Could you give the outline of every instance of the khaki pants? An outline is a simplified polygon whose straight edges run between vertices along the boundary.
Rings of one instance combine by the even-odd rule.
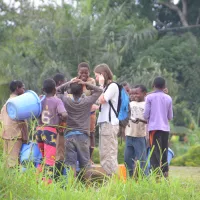
[[[14,140],[4,140],[4,154],[6,161],[6,166],[9,168],[14,167],[19,164],[19,157],[20,151],[22,144],[22,139],[18,139]]]
[[[64,135],[57,134],[56,147],[56,161],[64,161],[64,157],[65,149],[64,144],[65,140],[64,139]]]
[[[117,172],[118,168],[118,162],[117,158],[118,154],[118,137],[117,137],[119,130],[119,125],[113,125],[109,123],[102,123],[101,125],[100,123],[99,138],[99,145],[100,159],[100,163],[101,165],[108,175],[110,175]]]

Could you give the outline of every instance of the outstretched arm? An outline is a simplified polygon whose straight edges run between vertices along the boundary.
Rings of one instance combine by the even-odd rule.
[[[67,82],[57,87],[56,88],[56,93],[59,94],[63,94],[65,90],[67,90],[70,86],[71,81],[70,81],[68,82]]]

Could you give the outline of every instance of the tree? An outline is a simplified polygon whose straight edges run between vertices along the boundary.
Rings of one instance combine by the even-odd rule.
[[[188,25],[187,15],[188,9],[187,2],[188,4],[187,0],[181,0],[182,8],[181,8],[177,5],[176,5],[172,2],[168,0],[165,0],[161,1],[161,0],[157,2],[162,5],[163,5],[176,12],[178,15],[183,26],[188,27],[189,23]]]

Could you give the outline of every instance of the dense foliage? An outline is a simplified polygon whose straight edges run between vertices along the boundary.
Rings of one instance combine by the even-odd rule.
[[[41,89],[42,81],[46,78],[50,77],[57,72],[64,72],[67,78],[77,75],[77,64],[83,61],[89,62],[92,69],[96,64],[104,62],[109,64],[119,81],[128,81],[132,85],[142,83],[146,85],[150,91],[152,82],[155,76],[161,75],[166,78],[169,90],[169,94],[173,97],[175,115],[174,124],[180,126],[193,127],[199,125],[199,101],[200,86],[197,81],[200,76],[200,36],[200,30],[199,26],[200,16],[198,8],[199,4],[199,0],[180,0],[177,5],[167,0],[144,0],[137,1],[131,0],[123,0],[118,1],[112,0],[74,0],[72,4],[63,3],[61,6],[52,4],[36,7],[27,0],[21,0],[18,8],[0,1],[0,91],[1,103],[4,103],[8,95],[7,84],[13,79],[20,79],[24,81],[27,88],[32,89],[40,93]],[[153,21],[157,24],[153,27]]]

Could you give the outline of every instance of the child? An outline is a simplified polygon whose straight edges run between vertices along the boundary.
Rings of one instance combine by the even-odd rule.
[[[135,98],[136,88],[133,88],[131,89],[129,95],[130,93],[129,97],[130,95],[130,102],[133,101],[135,101],[134,96]]]
[[[125,127],[120,125],[119,126],[119,130],[118,137],[121,137],[122,140],[122,137],[125,142]],[[131,91],[129,83],[125,82],[123,82],[122,85],[125,90],[129,96],[130,99],[130,97]]]
[[[23,121],[13,120],[9,117],[7,112],[6,109],[6,103],[1,110],[1,115],[3,127],[3,131],[2,136],[4,142],[4,146],[3,151],[6,157],[6,166],[9,168],[14,167],[18,165],[20,149],[21,149],[22,143],[26,143],[28,139],[28,129],[26,121]],[[24,84],[20,81],[16,81],[16,80],[11,82],[9,87],[11,92],[10,98],[13,98],[20,95],[24,93],[25,89],[25,88]]]
[[[131,119],[125,130],[126,138],[125,157],[125,161],[127,169],[129,173],[130,177],[132,177],[135,171],[135,161],[138,160],[140,161],[140,165],[141,169],[144,169],[145,164],[146,160],[146,137],[145,139],[146,133],[146,124],[144,120],[143,115],[145,104],[144,98],[145,98],[147,90],[145,86],[141,85],[139,85],[134,88],[135,90],[134,99],[136,100],[130,102],[131,115]]]
[[[149,121],[148,122],[149,140],[151,149],[153,147],[155,148],[154,149],[150,159],[150,161],[152,169],[156,169],[160,167],[161,167],[162,172],[165,177],[168,177],[168,164],[167,160],[168,152],[168,141],[170,128],[168,120],[172,120],[173,116],[172,104],[172,100],[170,96],[164,93],[165,84],[165,80],[161,77],[156,77],[153,84],[155,90],[154,92],[148,95],[147,94],[146,101],[144,115],[145,120]]]
[[[129,96],[131,90],[130,87],[129,83],[125,82],[123,82],[122,85],[126,91]]]
[[[92,156],[95,146],[95,134],[96,116],[96,111],[99,107],[98,106],[94,104],[90,112],[90,158],[92,158]],[[90,68],[88,64],[89,63],[83,62],[78,65],[78,76],[77,78],[83,80],[81,81],[86,82],[93,85],[96,85],[96,83],[94,79],[89,76],[90,74]],[[87,95],[85,96],[90,96],[91,94],[91,90],[88,90],[86,86],[83,86],[83,94]],[[75,80],[76,78],[75,78],[71,80]]]
[[[64,135],[63,135],[66,125],[65,121],[61,121],[60,126],[63,126],[58,128],[57,127],[57,132],[58,132],[57,136],[56,145],[56,173],[57,171],[56,175],[58,176],[62,173],[64,161]],[[65,76],[63,74],[59,73],[53,77],[53,79],[55,82],[57,87],[65,83]],[[62,99],[63,94],[58,94],[57,97]]]
[[[92,106],[98,99],[102,92],[100,88],[88,83],[78,79],[75,80],[67,83],[57,88],[57,91],[61,90],[66,87],[70,87],[71,93],[73,95],[64,96],[62,100],[63,100],[66,109],[68,113],[67,123],[67,127],[66,131],[64,135],[65,139],[65,164],[73,169],[74,173],[74,176],[76,176],[76,165],[78,160],[81,169],[86,169],[84,176],[87,180],[90,176],[89,168],[91,164],[90,161],[89,143],[90,127],[90,111]],[[93,91],[91,96],[87,96],[82,95],[85,87]]]
[[[53,170],[53,167],[55,163],[56,150],[57,126],[58,126],[60,122],[60,118],[61,116],[63,120],[66,119],[67,115],[65,108],[62,101],[57,97],[55,96],[56,90],[56,84],[54,80],[52,79],[46,79],[43,84],[43,90],[46,94],[46,98],[42,101],[42,113],[39,121],[39,125],[37,128],[36,139],[41,152],[45,162],[45,166],[49,169],[49,172]]]

